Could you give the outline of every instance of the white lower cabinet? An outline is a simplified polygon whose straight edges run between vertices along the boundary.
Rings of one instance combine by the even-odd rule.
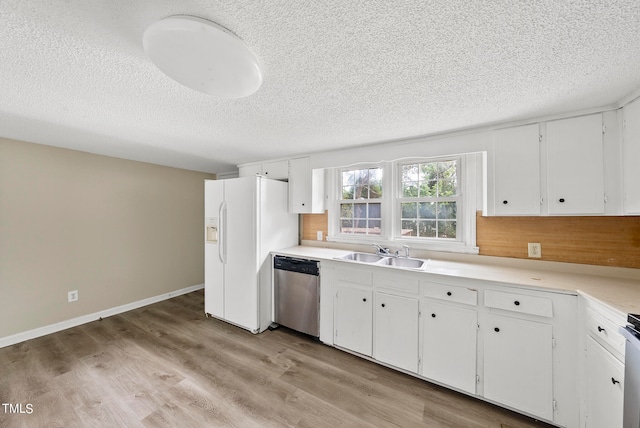
[[[367,289],[338,283],[334,318],[335,330],[334,343],[339,346],[367,356],[372,356],[372,310],[373,306],[372,297],[373,293],[371,289]]]
[[[492,314],[487,314],[483,332],[484,338],[483,354],[484,360],[484,397],[529,414],[549,420],[553,420],[553,380],[552,376],[553,356],[552,348],[553,338],[553,327],[549,324]]]
[[[424,304],[424,314],[423,318],[424,332],[424,338],[422,350],[422,369],[421,374],[425,377],[473,394],[476,394],[476,371],[477,337],[478,326],[477,321],[477,311],[434,302],[427,300]]]
[[[586,428],[622,428],[623,424],[624,365],[600,345],[592,337],[587,337],[586,358],[586,412]]]
[[[393,295],[376,291],[375,296],[375,310],[374,359],[387,363],[399,368],[414,372],[418,372],[419,336],[419,299]]]

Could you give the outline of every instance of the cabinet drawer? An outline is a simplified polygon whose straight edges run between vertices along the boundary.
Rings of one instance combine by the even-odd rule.
[[[477,290],[469,288],[444,284],[422,281],[424,289],[424,296],[441,300],[466,304],[468,305],[477,306]]]
[[[372,286],[372,274],[366,270],[346,269],[335,269],[335,278],[339,281],[351,283]]]
[[[590,308],[586,308],[586,322],[588,334],[593,337],[596,341],[611,352],[615,354],[617,358],[621,359],[625,352],[625,338],[618,332],[619,326],[604,316],[595,311]]]
[[[484,294],[484,301],[486,307],[545,317],[553,318],[552,301],[550,298],[525,295],[521,294],[491,290],[486,290]]]
[[[373,279],[374,285],[378,288],[382,288],[401,291],[412,294],[417,295],[419,294],[419,279],[400,275],[382,275],[376,274]]]

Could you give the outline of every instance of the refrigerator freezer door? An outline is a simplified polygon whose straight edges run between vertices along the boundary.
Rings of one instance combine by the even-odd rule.
[[[207,234],[205,229],[205,312],[219,318],[224,318],[224,267],[220,259],[221,243],[219,238],[217,242],[207,242]],[[223,181],[205,180],[205,219],[216,217],[218,218],[218,232],[219,236],[221,232],[222,223],[220,219],[220,209],[224,201],[224,188]]]
[[[259,327],[258,318],[258,290],[257,241],[256,237],[257,221],[257,185],[259,178],[253,177],[225,180],[225,199],[226,205],[225,224],[223,232],[225,267],[224,318],[230,322],[246,328],[252,331],[257,331]]]

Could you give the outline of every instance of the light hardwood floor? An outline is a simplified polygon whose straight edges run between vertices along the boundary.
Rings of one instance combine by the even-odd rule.
[[[136,310],[0,349],[0,399],[1,403],[32,405],[33,413],[9,413],[7,405],[0,407],[0,427],[334,427],[448,427],[491,428],[550,427],[545,424],[448,390],[342,352],[284,328],[256,335],[203,315],[203,291],[198,291]]]

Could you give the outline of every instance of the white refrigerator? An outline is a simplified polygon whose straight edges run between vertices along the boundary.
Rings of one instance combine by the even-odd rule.
[[[272,271],[270,251],[298,245],[298,215],[288,213],[288,183],[256,176],[222,180],[205,180],[205,313],[256,333],[264,331],[272,321]]]

